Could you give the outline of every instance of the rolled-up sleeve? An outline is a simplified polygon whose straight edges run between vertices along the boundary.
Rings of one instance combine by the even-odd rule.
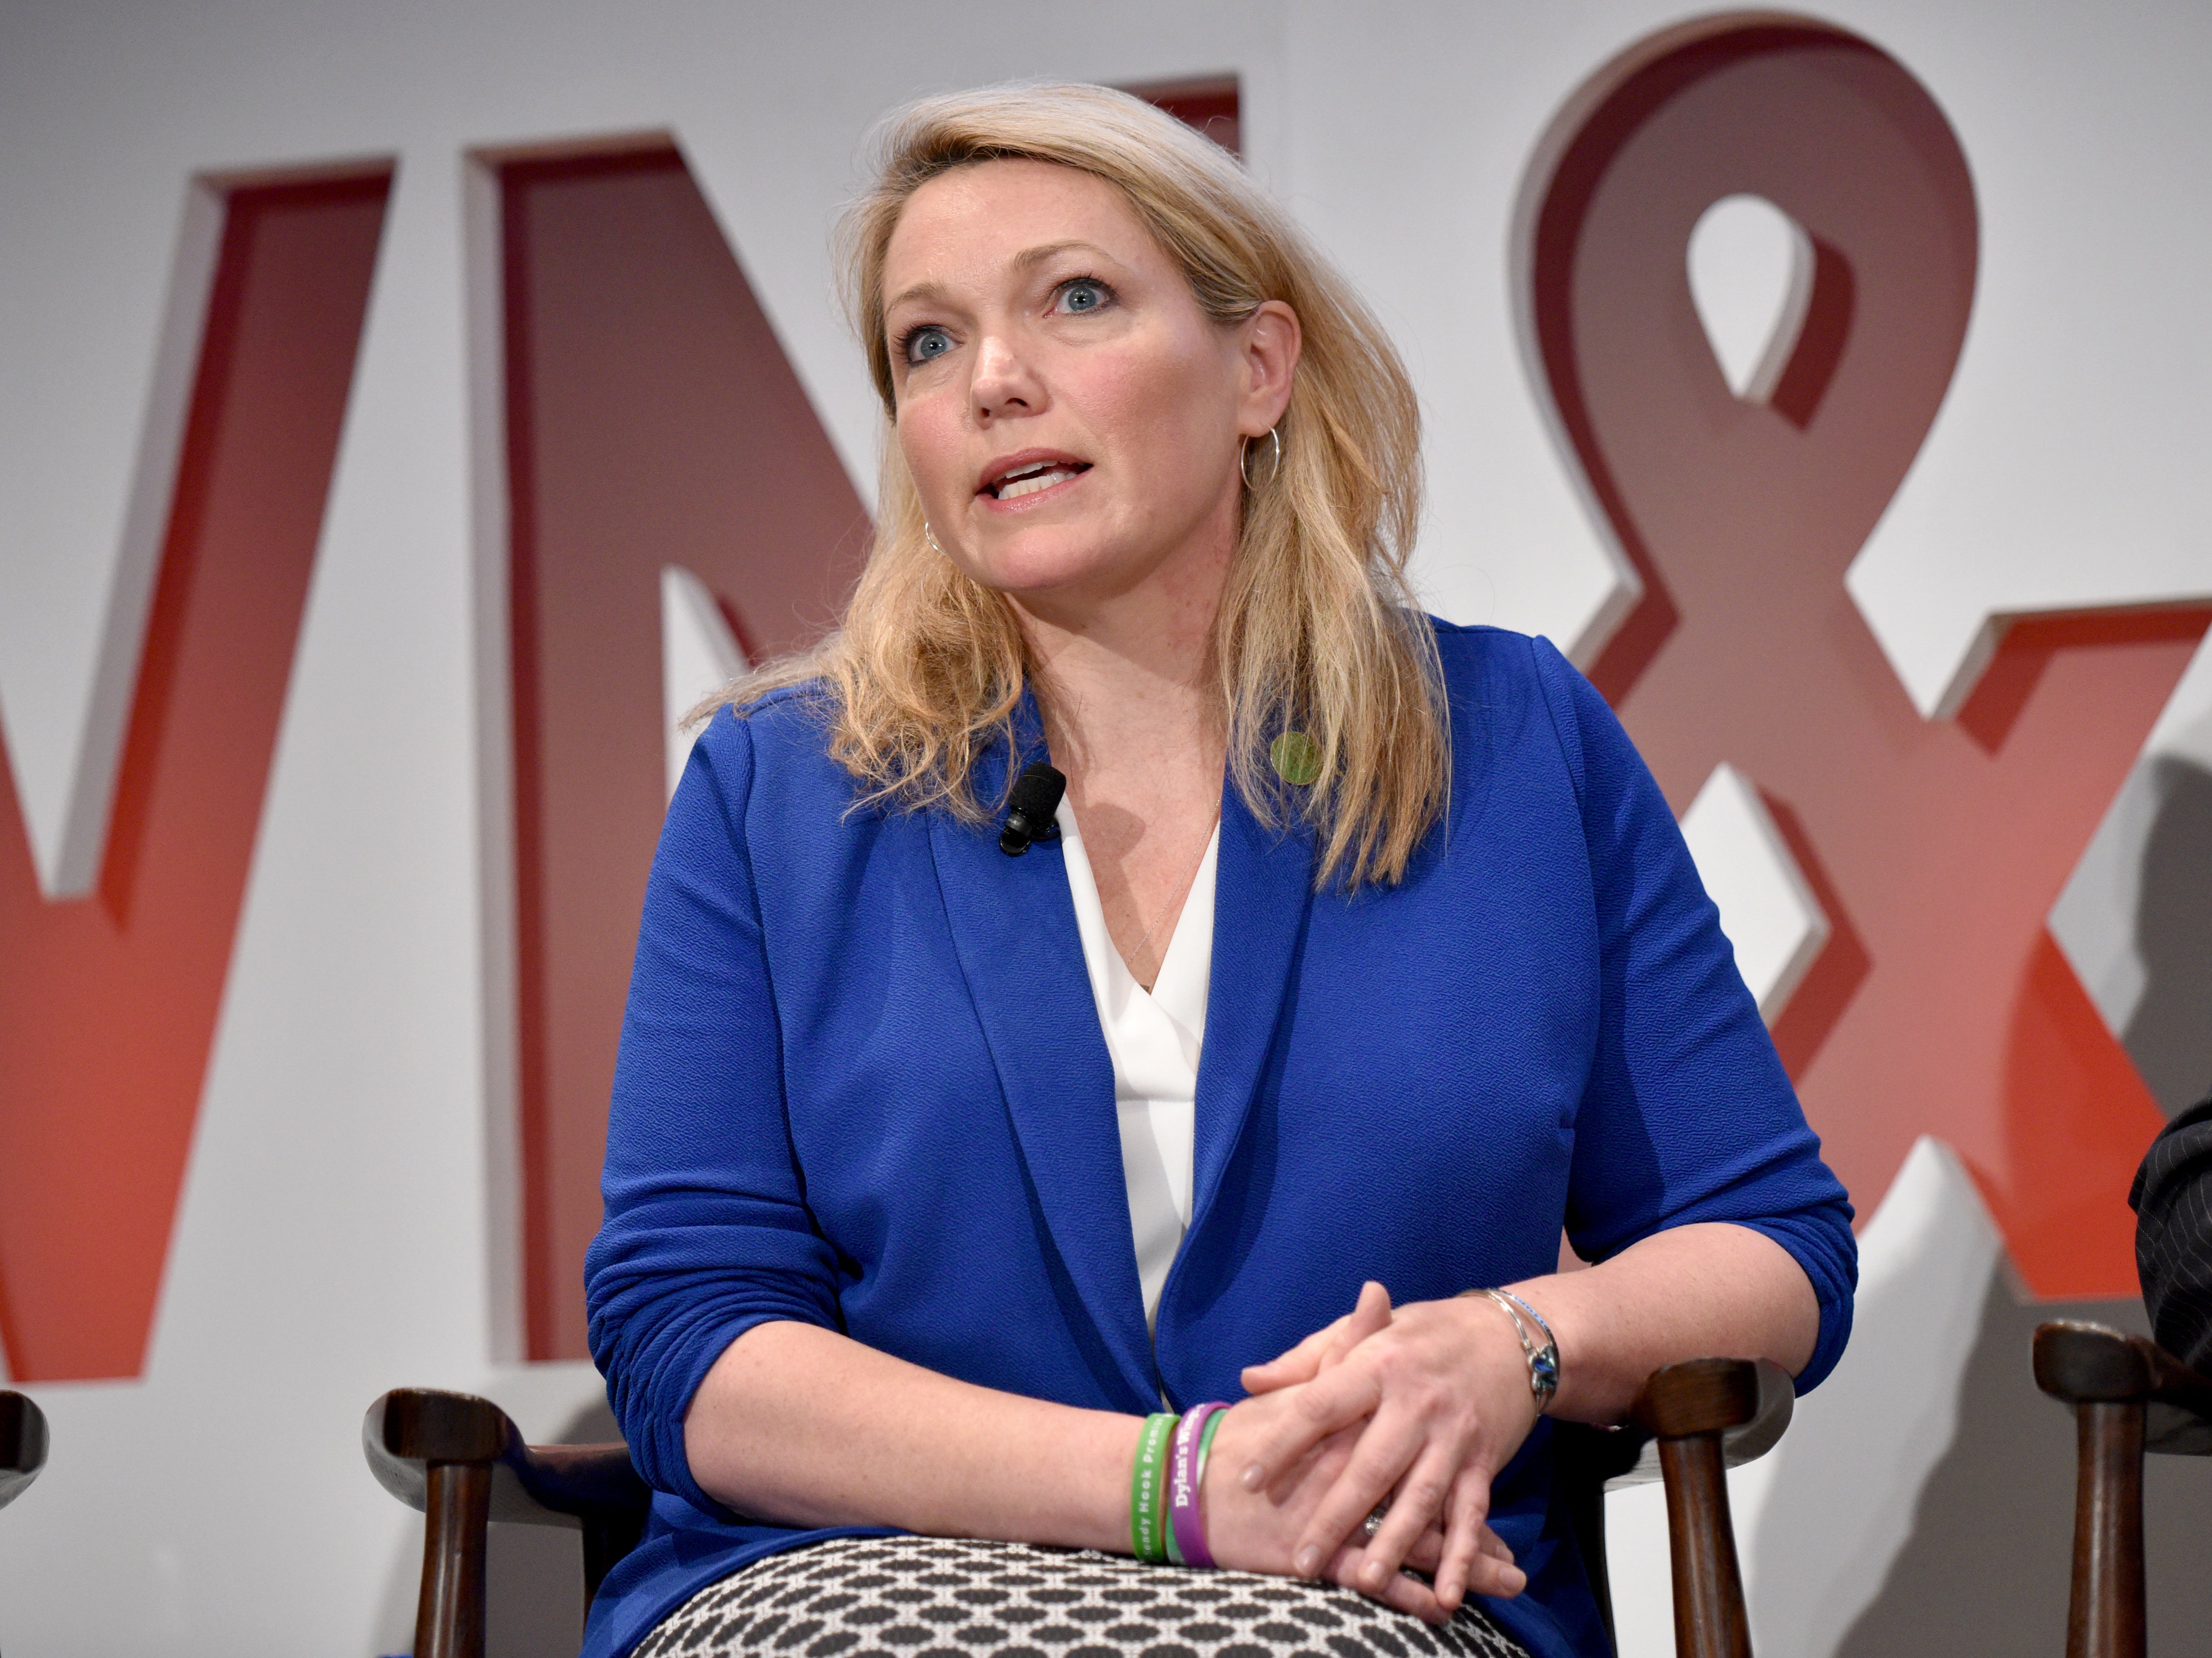
[[[692,1480],[684,1445],[684,1416],[706,1372],[732,1341],[756,1325],[775,1319],[837,1326],[836,1259],[806,1208],[784,1104],[779,1031],[744,826],[754,756],[745,724],[724,711],[696,745],[670,808],[649,879],[613,1088],[603,1191],[605,1219],[586,1258],[590,1345],[633,1455],[647,1482],[714,1513],[718,1506]]]
[[[1577,1119],[1567,1227],[1578,1254],[1600,1260],[1663,1228],[1705,1221],[1739,1223],[1775,1240],[1804,1270],[1820,1305],[1820,1339],[1796,1385],[1807,1391],[1832,1370],[1848,1339],[1857,1271],[1850,1204],[1843,1187],[1826,1166],[1675,822],[1656,783],[1606,702],[1547,643],[1536,642],[1540,674],[1579,798],[1596,913],[1601,997],[1595,1057]]]

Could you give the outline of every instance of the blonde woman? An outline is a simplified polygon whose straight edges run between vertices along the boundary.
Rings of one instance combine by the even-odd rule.
[[[1425,619],[1403,580],[1418,512],[1418,412],[1394,350],[1352,294],[1231,159],[1159,112],[1096,87],[1000,88],[916,104],[886,125],[874,185],[847,222],[851,298],[887,418],[878,539],[839,631],[811,655],[737,686],[707,725],[671,810],[649,889],[615,1092],[602,1230],[588,1263],[592,1344],[637,1461],[660,1495],[647,1540],[605,1586],[586,1651],[1270,1654],[1431,1651],[1596,1655],[1606,1649],[1580,1562],[1547,1516],[1548,1417],[1613,1420],[1652,1368],[1696,1354],[1767,1356],[1814,1383],[1842,1350],[1856,1267],[1848,1219],[1660,794],[1600,698],[1542,641]],[[1554,1272],[1563,1226],[1591,1270]]]

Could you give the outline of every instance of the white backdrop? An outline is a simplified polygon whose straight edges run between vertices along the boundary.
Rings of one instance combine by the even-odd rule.
[[[469,147],[662,127],[676,134],[864,497],[871,489],[877,416],[858,356],[833,311],[824,238],[869,121],[911,94],[1021,74],[1131,82],[1236,70],[1249,160],[1365,290],[1407,351],[1425,401],[1431,504],[1419,570],[1439,611],[1579,640],[1614,578],[1534,408],[1515,344],[1504,258],[1511,203],[1529,148],[1567,92],[1624,45],[1682,14],[1642,0],[1578,5],[1127,0],[1115,7],[511,3],[13,1],[0,27],[0,716],[49,889],[86,884],[113,753],[99,692],[128,685],[147,566],[130,504],[158,469],[157,373],[189,180],[195,173],[380,154],[400,161],[361,361],[149,1366],[141,1381],[39,1387],[55,1426],[52,1469],[0,1522],[0,1637],[22,1654],[389,1653],[403,1645],[408,1518],[368,1482],[353,1436],[368,1400],[396,1383],[465,1387],[503,1398],[532,1432],[554,1431],[597,1392],[585,1367],[511,1368],[488,1137],[462,181]],[[2114,6],[1854,0],[1827,11],[1905,62],[1946,107],[1975,169],[1984,233],[1977,313],[1949,400],[1898,503],[1853,572],[1852,590],[1924,711],[1944,703],[1990,613],[2212,592],[2212,316],[2206,310],[2212,12],[2183,0]],[[1955,1394],[2002,1265],[1968,1183],[1933,1146],[1908,1163],[1870,1259],[1860,1344],[1740,1515],[1765,1651],[1826,1657],[1899,1568],[1920,1488],[1955,1436]],[[2057,911],[2063,940],[2118,1030],[2144,997],[2136,875],[2165,783],[2147,757]],[[2158,753],[2212,768],[2212,668],[2202,656],[2152,742]],[[1622,1549],[1625,1646],[1657,1652],[1667,1641],[1634,1523]],[[1835,1499],[1826,1538],[1788,1497],[1795,1480]],[[1844,1454],[1875,1424],[1896,1455]]]

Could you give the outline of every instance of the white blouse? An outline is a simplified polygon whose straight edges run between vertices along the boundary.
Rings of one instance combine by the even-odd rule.
[[[1109,936],[1093,874],[1072,807],[1064,797],[1057,812],[1069,885],[1101,1027],[1113,1064],[1125,1180],[1148,1328],[1153,1324],[1164,1284],[1188,1224],[1191,1211],[1194,1140],[1194,1097],[1210,982],[1218,827],[1208,843],[1150,993],[1136,982]]]

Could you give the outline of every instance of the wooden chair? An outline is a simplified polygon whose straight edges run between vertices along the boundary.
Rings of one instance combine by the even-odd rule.
[[[2212,1380],[2192,1371],[2151,1341],[2084,1322],[2051,1322],[2038,1327],[2033,1338],[2033,1375],[2042,1391],[2074,1408],[2077,1427],[2077,1485],[2067,1658],[2142,1658],[2146,1649],[2143,1518],[2143,1458],[2146,1453],[2212,1455]]]
[[[1726,1469],[1755,1460],[1773,1448],[1790,1424],[1795,1391],[1788,1374],[1771,1363],[1706,1358],[1655,1372],[1634,1404],[1628,1425],[1611,1430],[1563,1423],[1555,1429],[1555,1502],[1563,1507],[1589,1574],[1609,1640],[1614,1634],[1604,1524],[1604,1495],[1608,1490],[1662,1478],[1666,1486],[1677,1658],[1750,1658],[1749,1631],[1725,1480]]]
[[[46,1417],[36,1403],[19,1393],[0,1390],[0,1508],[4,1508],[29,1486],[44,1466],[47,1457],[49,1439]]]
[[[622,1442],[584,1446],[530,1446],[510,1419],[490,1402],[466,1394],[412,1389],[390,1392],[372,1405],[362,1424],[363,1448],[373,1473],[387,1491],[427,1515],[414,1658],[483,1658],[485,1644],[487,1522],[492,1519],[581,1531],[586,1612],[608,1570],[639,1542],[652,1496]]]
[[[484,1649],[487,1521],[498,1520],[581,1530],[586,1609],[609,1569],[640,1539],[651,1495],[622,1444],[531,1447],[498,1406],[471,1395],[405,1389],[386,1394],[371,1407],[363,1423],[363,1447],[374,1476],[389,1492],[427,1515],[414,1658],[482,1658]],[[1787,1428],[1794,1396],[1787,1375],[1771,1364],[1703,1359],[1656,1372],[1637,1400],[1628,1425],[1608,1430],[1561,1423],[1556,1430],[1559,1474],[1554,1490],[1589,1568],[1609,1635],[1613,1621],[1605,1562],[1603,1492],[1608,1488],[1662,1478],[1666,1483],[1679,1658],[1749,1658],[1749,1637],[1724,1478],[1725,1469],[1765,1453]]]

